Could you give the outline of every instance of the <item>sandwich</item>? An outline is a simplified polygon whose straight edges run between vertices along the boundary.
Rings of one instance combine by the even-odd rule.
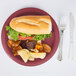
[[[49,38],[51,35],[52,28],[52,24],[51,20],[49,16],[22,16],[20,17],[16,17],[11,20],[9,24],[9,26],[6,26],[6,30],[9,31],[8,36],[9,39],[12,39],[16,41],[19,40],[24,40],[28,39],[33,40],[44,40],[45,38]]]
[[[34,61],[36,57],[37,58],[44,59],[46,56],[46,54],[51,52],[51,47],[48,45],[41,42],[41,40],[45,40],[43,39],[51,37],[52,33],[52,25],[51,18],[48,16],[40,16],[30,15],[28,16],[22,16],[13,18],[10,22],[8,26],[6,26],[6,31],[8,31],[8,34],[7,32],[8,39],[7,44],[9,48],[11,48],[14,55],[15,56],[20,55],[18,56],[22,56],[21,57],[25,63],[29,60],[30,61]]]

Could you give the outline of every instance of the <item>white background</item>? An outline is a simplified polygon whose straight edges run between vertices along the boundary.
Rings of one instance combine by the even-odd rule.
[[[64,35],[63,53],[63,61],[60,62],[57,60],[58,50],[55,54],[49,61],[39,66],[33,67],[28,67],[20,65],[16,63],[7,56],[3,49],[1,43],[1,39],[0,42],[0,76],[76,76],[76,56],[75,56],[73,61],[72,59],[72,61],[68,59],[69,43],[69,24],[67,24],[67,25]],[[76,21],[76,0],[0,0],[0,33],[1,35],[1,30],[4,23],[7,18],[14,12],[19,9],[26,7],[37,7],[42,9],[46,11],[53,17],[57,24],[58,24],[59,17],[62,16],[66,15],[68,18],[69,20],[69,13],[72,12],[75,18]],[[76,45],[75,47],[76,43],[76,30],[74,32],[74,51],[76,51]],[[68,19],[67,22],[68,23]],[[75,28],[76,29],[76,25]]]

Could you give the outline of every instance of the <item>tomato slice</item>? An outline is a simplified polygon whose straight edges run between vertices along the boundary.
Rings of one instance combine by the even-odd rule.
[[[18,37],[18,40],[28,40],[26,39],[32,40],[34,38],[30,36],[24,37],[23,38],[20,34]]]

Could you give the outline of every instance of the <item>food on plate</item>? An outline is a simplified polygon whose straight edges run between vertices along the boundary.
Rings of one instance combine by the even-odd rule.
[[[39,52],[43,52],[43,46],[38,44],[35,46],[36,47],[34,48],[39,50]]]
[[[29,57],[28,53],[30,52],[26,49],[24,49],[22,50],[17,51],[17,52],[21,57],[24,61],[26,63],[28,61]]]
[[[36,58],[32,58],[34,57],[29,56],[29,61],[34,61],[35,59]]]
[[[22,41],[20,41],[8,40],[8,42],[7,43],[10,48],[17,47],[20,43]]]
[[[37,49],[31,49],[32,52],[36,52],[36,53],[40,51]]]
[[[22,48],[19,44],[19,46],[13,48],[12,52],[14,53],[14,56],[18,55],[17,51],[22,49]]]
[[[27,40],[21,40],[20,46],[24,49],[25,47],[26,49],[26,44]]]
[[[24,61],[26,63],[28,60],[33,61],[34,61],[35,57],[36,58],[44,59],[46,55],[46,53],[40,53],[30,52],[30,51],[26,49],[22,49],[22,50],[17,51],[18,53]]]
[[[38,39],[37,44],[41,45],[42,44],[40,39],[39,41]]]
[[[45,52],[41,53],[37,53],[29,52],[30,54],[33,58],[37,58],[44,59],[45,58],[46,54]]]
[[[46,53],[50,53],[51,51],[51,47],[50,46],[46,44],[41,44],[43,45],[43,49]]]
[[[51,47],[49,45],[45,44],[42,43],[41,40],[45,40],[43,39],[51,37],[52,31],[52,24],[51,20],[49,16],[35,16],[31,15],[29,16],[24,16],[16,17],[11,20],[8,27],[7,25],[6,27],[6,31],[8,31],[7,35],[8,37],[8,39],[7,44],[9,48],[11,48],[14,55],[15,56],[19,55],[23,59],[25,63],[29,60],[30,61],[34,61],[36,57],[37,58],[44,59],[46,56],[46,54],[51,52]]]
[[[6,30],[9,31],[8,34],[8,36],[12,39],[16,41],[19,40],[27,40],[25,39],[33,40],[31,39],[36,40],[44,40],[45,38],[49,38],[51,35],[52,28],[52,24],[51,20],[49,16],[23,16],[19,17],[16,17],[14,18],[10,21],[9,26],[6,26]]]
[[[33,40],[34,41],[30,41],[26,43],[26,46],[28,50],[33,49],[34,49],[37,43],[37,41]]]

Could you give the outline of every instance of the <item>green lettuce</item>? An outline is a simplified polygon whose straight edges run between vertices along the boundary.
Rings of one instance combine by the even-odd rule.
[[[18,40],[18,36],[19,34],[23,36],[23,37],[30,36],[32,35],[30,34],[26,34],[18,32],[13,29],[9,26],[6,26],[6,31],[10,31],[6,34],[11,37],[16,41]]]
[[[39,34],[35,35],[34,40],[44,40],[45,38],[49,38],[51,36],[51,32],[50,34]]]
[[[10,31],[6,34],[11,37],[16,41],[18,40],[18,36],[19,34],[24,37],[29,36],[31,36],[31,34],[27,34],[19,32],[16,31],[9,26],[6,26],[6,31]],[[38,34],[34,36],[34,40],[44,40],[45,38],[49,38],[51,36],[51,32],[50,34]]]

